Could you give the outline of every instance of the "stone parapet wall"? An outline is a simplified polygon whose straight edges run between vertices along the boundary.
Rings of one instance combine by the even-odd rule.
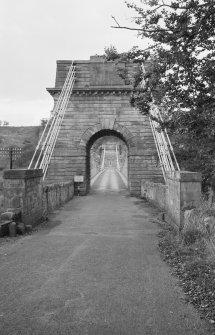
[[[0,195],[3,194],[3,211],[8,211],[15,212],[20,211],[22,220],[25,225],[30,225],[34,226],[50,212],[72,199],[74,192],[74,183],[72,182],[49,185],[44,186],[42,179],[43,174],[41,169],[32,170],[19,169],[15,170],[4,170],[3,191]]]
[[[3,181],[0,181],[0,212],[1,214],[4,210],[4,198],[3,185]]]
[[[22,214],[22,221],[25,223],[29,223],[33,226],[39,221],[43,214],[42,196],[43,192],[42,175],[42,170],[39,169],[35,170],[16,169],[14,170],[5,170],[3,175],[4,179],[3,183],[4,191],[4,209],[7,210],[8,208],[15,209],[20,209]]]
[[[167,173],[166,185],[159,183],[155,183],[148,181],[142,180],[141,185],[141,196],[151,202],[162,210],[166,211],[168,220],[172,221],[180,227],[184,221],[184,214],[187,209],[191,209],[197,207],[200,202],[201,196],[201,173],[184,171],[173,171]]]
[[[72,182],[67,182],[69,183],[65,183],[53,184],[44,186],[43,191],[43,203],[44,211],[47,213],[52,211],[69,201],[73,197],[74,193],[74,183]]]
[[[166,210],[167,206],[167,191],[168,187],[165,185],[160,183],[156,183],[148,181],[142,180],[141,185],[141,197],[142,197],[152,202],[158,207],[162,210]]]

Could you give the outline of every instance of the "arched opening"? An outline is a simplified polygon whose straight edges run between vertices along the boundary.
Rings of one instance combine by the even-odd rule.
[[[87,161],[86,173],[87,177],[87,188],[88,192],[90,189],[98,191],[115,191],[115,192],[127,189],[128,181],[128,147],[126,142],[123,136],[118,132],[114,130],[104,129],[95,133],[89,140],[86,147]]]

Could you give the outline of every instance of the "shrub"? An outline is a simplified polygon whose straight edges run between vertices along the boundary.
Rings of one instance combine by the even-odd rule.
[[[184,225],[180,233],[181,237],[181,241],[183,245],[191,245],[195,243],[199,240],[203,239],[211,252],[215,254],[215,204],[208,201],[203,198],[202,199],[198,209],[193,209],[185,212],[184,219]]]

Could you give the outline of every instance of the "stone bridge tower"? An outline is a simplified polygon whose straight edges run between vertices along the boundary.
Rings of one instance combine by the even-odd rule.
[[[89,190],[90,184],[90,148],[97,139],[103,136],[115,136],[123,140],[127,146],[128,150],[128,187],[131,194],[136,195],[140,194],[141,179],[153,180],[162,178],[162,173],[159,164],[155,145],[148,117],[142,116],[139,111],[131,106],[129,101],[132,87],[118,75],[117,69],[119,66],[122,70],[126,70],[130,77],[135,70],[137,65],[130,63],[123,63],[117,64],[111,61],[105,61],[102,57],[94,56],[86,61],[75,61],[76,71],[76,79],[73,92],[70,98],[61,128],[49,167],[46,180],[49,183],[68,181],[72,180],[75,174],[84,174],[84,182],[81,189],[82,194],[86,194]],[[55,87],[47,89],[54,99],[55,104],[56,103],[65,80],[72,61],[62,61],[57,61],[57,69]]]

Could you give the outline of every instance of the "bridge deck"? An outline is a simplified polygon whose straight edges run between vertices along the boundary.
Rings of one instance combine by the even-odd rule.
[[[98,177],[93,178],[93,182],[91,183],[91,187],[93,190],[102,191],[116,191],[116,192],[127,189],[127,185],[126,178],[119,172],[115,169],[111,168],[108,168],[98,174]]]
[[[153,334],[166,335],[207,334],[205,326],[191,306],[184,303],[184,297],[175,280],[169,273],[168,267],[161,261],[157,246],[157,234],[160,228],[152,221],[156,211],[139,199],[128,197],[126,191],[114,192],[107,190],[103,193],[94,191],[86,197],[76,197],[62,209],[54,214],[49,222],[32,235],[19,239],[14,243],[10,243],[0,246],[0,262],[0,334],[9,335],[67,334],[82,335],[86,334],[97,335],[141,335]]]

